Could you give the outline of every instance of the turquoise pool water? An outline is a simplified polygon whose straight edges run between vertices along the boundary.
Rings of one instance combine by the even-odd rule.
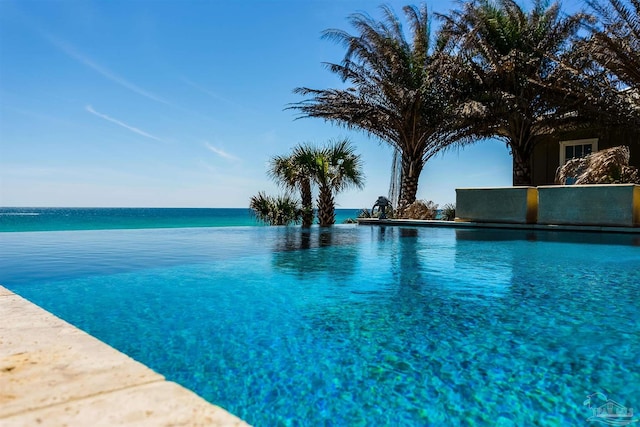
[[[640,240],[639,236],[451,229],[336,226],[332,230],[262,227],[247,227],[10,233],[0,233],[0,283],[85,330],[257,426],[297,425],[430,425],[525,426],[586,425],[591,412],[583,403],[589,393],[598,392],[640,413]]]

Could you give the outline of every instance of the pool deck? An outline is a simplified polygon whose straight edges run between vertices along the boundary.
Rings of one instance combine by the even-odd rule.
[[[462,228],[481,228],[504,229],[523,230],[546,231],[594,232],[599,233],[611,233],[640,234],[640,227],[593,226],[527,224],[493,223],[467,222],[432,220],[392,219],[387,219],[383,220],[376,218],[358,218],[358,224],[367,225],[411,226],[412,227],[439,227]]]
[[[211,404],[182,386],[166,380],[163,376],[23,298],[0,286],[0,425],[4,427],[27,426],[249,426],[245,422],[221,408]]]

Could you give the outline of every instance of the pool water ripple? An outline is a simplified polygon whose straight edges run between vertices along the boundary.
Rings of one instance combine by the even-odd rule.
[[[511,232],[343,226],[330,231],[281,228],[192,229],[55,233],[2,236],[15,250],[0,249],[5,285],[255,425],[481,425],[583,425],[591,412],[581,404],[589,393],[600,391],[626,406],[640,408],[640,248],[631,240],[571,234],[558,235]]]

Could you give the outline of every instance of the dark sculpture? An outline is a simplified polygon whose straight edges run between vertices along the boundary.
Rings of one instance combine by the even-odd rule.
[[[371,215],[373,218],[374,214],[374,210],[376,206],[379,208],[379,219],[386,219],[386,212],[385,212],[387,207],[391,207],[391,202],[387,198],[383,196],[379,196],[377,200],[374,204],[371,211]]]

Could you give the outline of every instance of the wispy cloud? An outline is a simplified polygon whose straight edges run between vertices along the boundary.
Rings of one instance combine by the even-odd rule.
[[[198,163],[201,167],[207,170],[208,172],[213,173],[217,173],[219,172],[218,169],[209,164],[208,163],[201,160]]]
[[[201,92],[210,96],[214,98],[230,104],[233,102],[221,96],[216,93],[205,88],[195,83],[188,79],[182,77],[182,81]]]
[[[228,160],[232,160],[235,161],[241,160],[239,158],[232,155],[223,150],[216,147],[207,142],[203,143],[207,149],[219,156]]]
[[[168,105],[170,105],[169,102],[154,94],[141,88],[125,79],[117,75],[106,68],[96,63],[92,59],[81,53],[68,43],[49,34],[45,34],[45,37],[56,47],[65,54],[86,66],[92,69],[109,80],[138,94],[154,101]]]
[[[184,83],[200,92],[205,94],[228,105],[242,110],[251,112],[255,112],[255,110],[247,108],[240,104],[234,101],[224,97],[184,77],[180,79],[184,82]]]
[[[148,133],[135,127],[129,125],[121,121],[99,112],[94,109],[91,105],[87,105],[85,108],[88,112],[96,116],[113,123],[118,125],[130,131],[142,136],[161,142],[165,142],[164,140]]]

